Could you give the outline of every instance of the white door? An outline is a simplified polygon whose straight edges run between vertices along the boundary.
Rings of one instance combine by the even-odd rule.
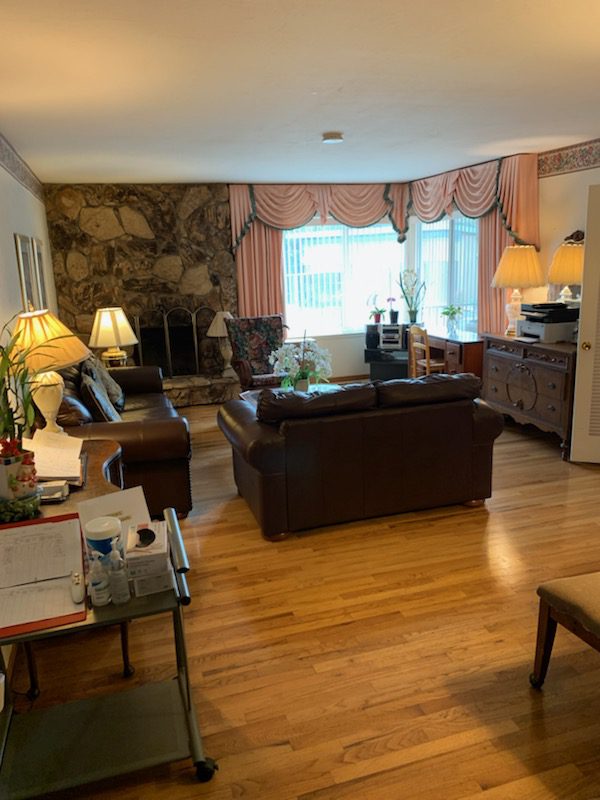
[[[589,188],[587,221],[585,235],[585,249],[577,356],[572,436],[570,456],[571,460],[578,461],[600,463],[600,264],[600,184]]]

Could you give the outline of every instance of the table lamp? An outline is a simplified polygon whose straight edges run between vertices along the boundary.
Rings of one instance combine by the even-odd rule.
[[[63,378],[55,371],[81,362],[90,355],[90,351],[53,313],[44,309],[19,314],[14,331],[18,349],[23,352],[27,366],[34,375],[31,382],[33,400],[46,421],[45,431],[62,434],[64,429],[55,423],[63,396],[64,384]]]
[[[512,288],[513,292],[509,301],[506,306],[506,315],[508,319],[508,325],[504,335],[511,336],[516,335],[516,322],[521,314],[521,305],[522,297],[520,289],[544,286],[546,282],[538,253],[533,245],[509,245],[504,250],[491,284],[492,288]]]
[[[125,366],[127,361],[127,353],[120,348],[137,344],[138,340],[121,307],[109,307],[98,309],[96,312],[88,345],[92,348],[107,348],[100,356],[106,366]]]
[[[580,298],[574,299],[569,285],[580,285],[583,277],[584,251],[584,245],[582,241],[565,241],[555,251],[549,271],[548,278],[548,283],[564,285],[560,293],[561,301],[567,304],[574,304],[580,302]]]
[[[227,319],[232,319],[233,317],[231,313],[227,311],[217,311],[207,331],[207,337],[219,338],[219,342],[220,350],[224,363],[223,375],[235,375],[234,371],[231,366],[232,350],[225,321]]]

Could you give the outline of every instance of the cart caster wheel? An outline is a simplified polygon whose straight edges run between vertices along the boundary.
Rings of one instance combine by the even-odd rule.
[[[532,687],[538,690],[540,690],[542,687],[544,681],[537,678],[533,672],[529,676],[529,681]]]
[[[123,668],[123,676],[124,678],[128,678],[134,675],[135,673],[135,669],[136,668],[131,665]]]
[[[196,776],[199,782],[207,782],[211,780],[218,769],[218,763],[211,758],[207,757],[203,761],[196,764]]]

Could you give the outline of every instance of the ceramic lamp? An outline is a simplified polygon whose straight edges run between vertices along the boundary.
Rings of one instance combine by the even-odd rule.
[[[206,336],[219,339],[219,345],[224,364],[223,376],[232,376],[236,374],[231,366],[232,350],[225,320],[234,318],[229,311],[217,311],[209,327]]]
[[[505,335],[510,336],[516,335],[516,321],[521,315],[521,305],[522,297],[520,289],[543,286],[546,282],[538,254],[534,246],[530,245],[509,245],[504,250],[491,284],[492,288],[512,288],[512,295],[505,308],[508,324]]]
[[[79,363],[90,355],[88,348],[53,314],[46,309],[19,314],[14,332],[18,349],[23,353],[28,369],[35,375],[31,381],[33,400],[46,421],[45,431],[62,434],[64,429],[55,423],[63,396],[64,382],[62,376],[55,371]]]
[[[580,285],[583,277],[584,251],[584,245],[580,242],[563,242],[557,249],[553,257],[548,276],[549,283],[563,285],[560,295],[561,300],[566,304],[578,302],[573,300],[570,285]]]
[[[89,348],[108,348],[100,354],[102,361],[108,366],[125,366],[127,359],[127,353],[121,348],[137,344],[138,340],[122,308],[117,306],[97,309],[89,341]]]

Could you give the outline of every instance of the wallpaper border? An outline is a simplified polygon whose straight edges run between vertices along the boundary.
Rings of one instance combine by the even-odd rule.
[[[538,159],[538,177],[540,178],[590,169],[600,167],[600,138],[589,141],[547,151],[539,154]]]
[[[4,136],[0,132],[0,165],[13,177],[27,189],[37,198],[43,202],[44,196],[43,187],[41,182]]]

